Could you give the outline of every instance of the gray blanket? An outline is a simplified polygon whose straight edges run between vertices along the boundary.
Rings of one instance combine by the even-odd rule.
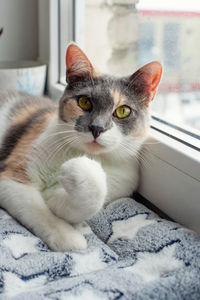
[[[117,201],[111,204],[88,223],[80,229],[88,239],[88,249],[84,251],[57,253],[50,251],[44,243],[7,214],[4,210],[0,210],[0,299],[70,299],[82,300],[125,299],[160,299],[189,299],[200,299],[200,237],[193,232],[175,223],[162,219],[142,205],[128,198]]]

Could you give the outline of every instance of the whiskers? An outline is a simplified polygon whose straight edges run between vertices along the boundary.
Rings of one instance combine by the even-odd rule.
[[[147,148],[143,147],[139,152],[139,156],[140,162],[141,163],[143,167],[148,168],[152,166],[152,154]]]
[[[139,164],[141,164],[145,167],[150,167],[151,165],[151,153],[144,147],[140,149],[138,148],[140,147],[134,147],[132,143],[129,143],[125,141],[122,141],[120,145],[121,149],[123,149],[123,154],[119,152],[120,155],[123,160],[125,156],[126,157],[128,161],[128,159],[132,159],[133,158],[137,160]]]
[[[74,143],[79,141],[77,136],[70,135],[72,136],[64,137],[58,141],[57,141],[51,145],[52,149],[50,152],[49,156],[47,158],[47,163],[51,163],[54,159],[54,158],[58,156],[59,153],[60,158],[63,157],[64,153],[65,155],[69,149],[66,149],[68,145],[69,146],[73,146]],[[57,144],[56,145],[56,146],[53,145]]]
[[[60,128],[60,130],[52,132],[47,135],[45,132],[43,136],[42,135],[35,145],[35,149],[33,150],[32,161],[31,163],[36,166],[39,171],[41,177],[46,177],[47,173],[55,168],[57,163],[65,160],[68,154],[72,149],[75,145],[74,149],[79,143],[79,138],[77,132],[74,128],[73,124],[58,124],[56,129]]]

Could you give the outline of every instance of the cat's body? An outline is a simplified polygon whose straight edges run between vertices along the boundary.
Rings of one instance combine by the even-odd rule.
[[[51,100],[13,92],[0,92],[0,205],[47,243],[51,249],[59,251],[86,248],[86,240],[75,228],[77,224],[89,219],[101,209],[105,203],[126,196],[130,196],[137,186],[138,182],[138,152],[146,137],[149,124],[149,114],[148,103],[153,97],[160,78],[156,80],[155,88],[144,93],[129,84],[138,80],[125,78],[119,79],[96,73],[87,58],[77,46],[73,44],[68,48],[67,61],[68,70],[67,75],[68,85],[59,103],[55,104]],[[133,95],[137,100],[133,101],[130,96],[130,90],[134,90]],[[126,114],[125,118],[122,114]]]

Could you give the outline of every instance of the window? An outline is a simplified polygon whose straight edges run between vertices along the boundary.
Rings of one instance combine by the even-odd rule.
[[[162,119],[183,128],[189,132],[195,132],[198,136],[200,128],[200,60],[199,58],[200,48],[199,36],[200,32],[200,3],[194,0],[190,1],[166,1],[130,0],[125,1],[113,0],[97,0],[99,1],[85,0],[67,1],[59,0],[62,6],[60,27],[61,31],[61,62],[60,66],[61,74],[61,82],[64,82],[65,74],[65,64],[63,58],[68,40],[75,39],[82,48],[84,49],[95,65],[105,72],[116,74],[127,75],[133,73],[136,69],[153,60],[158,60],[164,63],[164,72],[157,99],[152,103],[153,111],[157,118]],[[71,25],[67,27],[66,20],[66,16],[68,16],[68,21]],[[70,7],[69,3],[75,4]],[[74,25],[74,32],[72,28]]]
[[[154,60],[154,49],[155,40],[154,42],[155,36],[155,23],[153,22],[146,22],[142,23],[142,21],[139,25],[139,37],[140,37],[138,41],[138,63],[140,66],[145,65],[145,64]]]
[[[166,71],[175,71],[180,70],[181,66],[180,65],[180,53],[179,49],[180,45],[180,24],[171,22],[172,23],[168,23],[164,24],[163,31],[163,62],[166,69]]]
[[[48,57],[50,64],[49,71],[50,79],[50,86],[63,92],[65,81],[65,53],[67,44],[74,39],[85,51],[93,63],[105,72],[124,75],[130,74],[150,60],[161,60],[164,64],[164,73],[157,97],[152,104],[153,109],[152,130],[146,145],[145,163],[142,163],[140,193],[175,220],[200,232],[200,204],[199,200],[200,190],[200,157],[199,153],[200,145],[199,135],[200,125],[200,62],[199,58],[200,48],[199,38],[200,30],[200,2],[195,0],[185,1],[128,0],[124,1],[118,0],[51,0],[47,1],[39,0],[40,8],[46,3],[47,7],[41,8],[40,44],[44,43],[40,53],[47,47],[46,37],[49,33],[49,43],[50,53]],[[50,22],[49,31],[42,36],[44,26]],[[46,13],[49,9],[50,15],[50,20],[44,24]]]
[[[59,25],[58,31],[59,39],[59,65],[60,81],[64,83],[65,83],[65,73],[66,69],[65,64],[65,57],[67,44],[71,41],[75,41],[75,23],[74,25],[75,19],[75,8],[75,1],[73,1],[59,0],[59,21],[58,19]],[[67,24],[66,22],[67,19]]]

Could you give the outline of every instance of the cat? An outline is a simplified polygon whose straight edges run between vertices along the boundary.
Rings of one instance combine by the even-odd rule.
[[[77,224],[90,219],[102,209],[104,205],[121,197],[130,196],[137,187],[139,178],[139,171],[138,154],[148,134],[150,115],[149,103],[154,98],[161,77],[162,67],[159,62],[152,62],[144,66],[130,76],[122,77],[116,77],[102,74],[95,69],[83,51],[74,43],[69,43],[66,54],[66,77],[67,85],[59,103],[44,97],[38,97],[13,91],[0,91],[0,206],[45,242],[52,251],[67,251],[84,249],[88,246],[85,238],[77,228]]]

